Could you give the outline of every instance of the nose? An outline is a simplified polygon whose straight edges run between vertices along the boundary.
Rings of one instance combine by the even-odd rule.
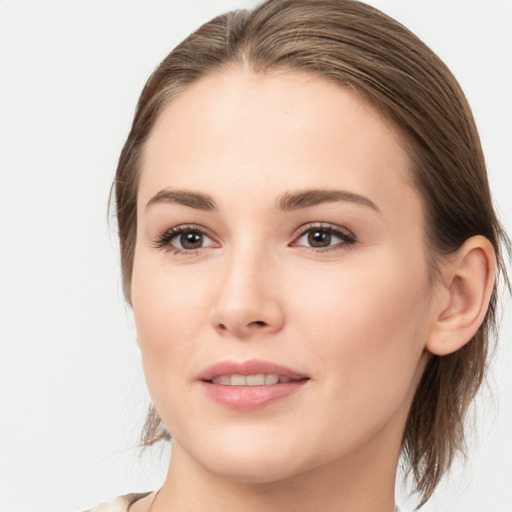
[[[269,257],[265,258],[262,254],[249,251],[245,251],[234,254],[224,262],[224,267],[218,277],[219,286],[211,308],[210,321],[213,328],[222,334],[229,333],[241,338],[245,338],[255,334],[271,334],[280,331],[284,324],[283,296],[276,281],[276,274],[278,270]]]

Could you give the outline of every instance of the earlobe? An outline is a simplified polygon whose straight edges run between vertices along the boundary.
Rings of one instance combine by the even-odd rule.
[[[427,340],[426,349],[433,354],[442,356],[454,352],[466,344],[475,335],[483,321],[487,311],[494,285],[496,261],[494,248],[488,239],[482,236],[475,236],[468,239],[457,252],[455,258],[445,265],[442,271],[443,275],[443,282],[442,286],[448,295],[448,301],[440,305],[435,322]]]

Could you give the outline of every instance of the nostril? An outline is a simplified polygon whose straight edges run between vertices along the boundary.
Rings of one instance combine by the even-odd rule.
[[[259,326],[266,326],[267,324],[263,321],[254,321],[256,322],[251,322],[251,324]]]

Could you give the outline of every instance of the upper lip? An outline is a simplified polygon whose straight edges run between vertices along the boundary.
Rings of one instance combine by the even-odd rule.
[[[257,360],[249,360],[244,362],[228,361],[222,361],[214,364],[202,371],[198,377],[198,380],[209,381],[218,376],[229,375],[246,375],[269,374],[288,377],[294,380],[309,378],[308,376],[287,367],[267,361]]]

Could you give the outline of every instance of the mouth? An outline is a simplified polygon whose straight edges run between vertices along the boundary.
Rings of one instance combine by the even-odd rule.
[[[241,375],[233,374],[235,375],[222,375],[214,377],[209,382],[226,386],[253,386],[274,385],[280,383],[287,383],[304,379],[293,379],[285,375],[271,374],[263,374]]]
[[[199,377],[207,396],[218,404],[231,409],[250,411],[264,407],[278,400],[284,399],[298,392],[311,379],[306,375],[286,367],[265,361],[252,360],[241,363],[226,361],[218,363],[206,369]]]

